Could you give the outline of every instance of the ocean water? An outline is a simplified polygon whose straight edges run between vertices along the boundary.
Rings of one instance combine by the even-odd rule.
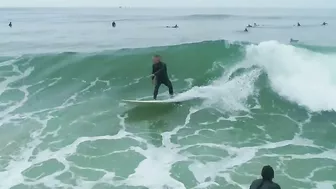
[[[238,189],[248,188],[253,179],[259,178],[262,166],[268,164],[275,168],[275,179],[284,189],[336,189],[336,131],[336,39],[334,34],[336,19],[336,10],[234,9],[50,9],[0,9],[0,179],[0,188],[23,189],[27,188],[134,189],[215,189],[219,188]],[[151,99],[153,87],[147,76],[151,70],[151,58],[152,54],[160,54],[168,66],[169,74],[177,94],[173,99],[184,101],[181,105],[170,105],[137,107],[120,102],[124,99]],[[261,26],[242,33],[246,25],[255,23]],[[163,85],[160,90],[159,98],[164,99],[169,95]],[[180,29],[169,29],[164,26],[179,24]],[[289,44],[289,38],[301,40],[296,44]],[[116,28],[110,27],[113,20],[118,24]],[[321,27],[323,21],[329,22],[329,26]],[[299,21],[303,27],[293,27]],[[7,26],[10,21],[14,24],[11,29]]]

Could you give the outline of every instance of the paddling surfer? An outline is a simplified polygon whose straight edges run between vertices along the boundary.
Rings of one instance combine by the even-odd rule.
[[[154,88],[154,92],[153,97],[155,101],[156,99],[158,94],[158,90],[159,90],[161,84],[163,84],[167,86],[169,90],[169,93],[172,97],[173,93],[173,87],[171,82],[169,79],[167,71],[167,67],[165,63],[161,62],[161,58],[159,55],[155,55],[152,60],[153,60],[152,71],[152,81],[155,87]]]

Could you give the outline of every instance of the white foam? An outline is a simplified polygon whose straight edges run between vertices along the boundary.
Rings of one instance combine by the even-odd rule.
[[[334,186],[332,186],[336,184],[336,182],[330,181],[325,181],[321,182],[316,182],[316,188],[313,189],[334,189]]]
[[[196,113],[200,109],[191,108],[188,115],[186,117],[184,124],[175,128],[171,131],[166,132],[162,133],[162,147],[156,147],[152,145],[147,143],[147,148],[143,149],[139,147],[134,147],[131,149],[146,157],[136,168],[134,173],[132,174],[123,182],[128,185],[135,186],[143,186],[154,189],[159,188],[169,188],[184,189],[186,188],[183,183],[173,178],[170,171],[174,163],[181,161],[186,161],[189,159],[187,157],[180,153],[179,145],[171,142],[171,136],[177,134],[177,132],[185,126],[189,124],[190,120],[192,114]]]
[[[128,185],[137,186],[145,186],[149,188],[163,188],[164,186],[168,186],[174,188],[185,188],[184,184],[174,179],[170,175],[170,170],[172,166],[175,162],[186,160],[186,158],[178,154],[178,150],[173,148],[174,149],[160,148],[156,148],[148,144],[148,150],[143,150],[138,147],[136,151],[147,158],[141,162],[135,170],[135,173],[129,176],[126,182]]]
[[[267,73],[272,89],[280,95],[288,100],[305,107],[311,111],[325,111],[336,110],[336,74],[336,55],[325,55],[289,45],[281,44],[275,41],[262,42],[258,45],[251,45],[246,47],[246,54],[245,59],[227,72],[223,73],[222,77],[207,86],[202,86],[194,87],[187,91],[176,96],[172,101],[186,101],[194,98],[205,100],[204,104],[211,107],[215,107],[231,111],[247,111],[252,107],[247,107],[245,103],[248,97],[254,94],[256,91],[254,83],[262,71],[258,69],[253,69],[246,72],[229,80],[229,76],[235,71],[240,68],[246,68],[255,65],[259,66]],[[260,108],[257,104],[254,108]]]
[[[247,106],[246,101],[249,97],[255,93],[254,83],[260,74],[262,70],[255,69],[247,72],[230,80],[229,77],[236,69],[232,69],[230,72],[224,73],[222,77],[215,81],[211,84],[207,86],[194,87],[187,91],[176,96],[172,101],[186,101],[192,99],[200,99],[204,100],[203,105],[207,107],[212,107],[227,111],[249,111],[249,107]]]
[[[194,80],[193,78],[188,78],[184,80],[187,84],[188,88],[191,88],[192,86],[192,84]]]
[[[335,63],[336,59],[336,55],[326,55],[314,52],[288,45],[281,44],[275,41],[270,41],[266,42],[263,42],[258,45],[247,46],[245,64],[262,66],[267,73],[272,87],[279,95],[289,100],[305,107],[312,111],[336,110],[336,67]]]

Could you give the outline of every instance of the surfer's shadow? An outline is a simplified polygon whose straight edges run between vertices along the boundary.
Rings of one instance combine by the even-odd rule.
[[[123,113],[125,115],[127,115],[127,117],[125,120],[125,121],[130,122],[136,122],[145,121],[156,120],[161,117],[174,111],[174,109],[176,109],[178,105],[176,104],[163,104],[165,105],[155,106],[138,106],[128,110]]]

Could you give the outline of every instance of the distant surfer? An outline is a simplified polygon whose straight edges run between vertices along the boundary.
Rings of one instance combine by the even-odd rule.
[[[252,28],[252,25],[248,24],[247,27],[248,28]]]
[[[112,27],[116,27],[116,24],[113,20],[112,25]]]
[[[10,22],[8,26],[12,28],[12,22]]]
[[[298,40],[296,40],[291,38],[290,41],[290,43],[296,43],[300,41]]]
[[[298,21],[297,26],[298,27],[302,26],[301,25]]]
[[[324,22],[323,21],[322,26],[325,26],[329,24],[325,22]]]
[[[157,99],[158,91],[160,87],[161,83],[162,84],[166,85],[169,89],[169,93],[172,97],[173,93],[173,87],[171,82],[168,76],[167,69],[167,67],[165,63],[161,62],[161,58],[160,55],[155,55],[152,60],[153,60],[152,71],[152,81],[155,87],[154,88],[154,92],[153,97],[155,101]]]
[[[249,29],[245,28],[244,32],[248,32],[248,30]]]
[[[177,24],[174,26],[166,26],[166,28],[179,28]]]
[[[254,22],[254,27],[258,27],[259,26],[255,23]]]

